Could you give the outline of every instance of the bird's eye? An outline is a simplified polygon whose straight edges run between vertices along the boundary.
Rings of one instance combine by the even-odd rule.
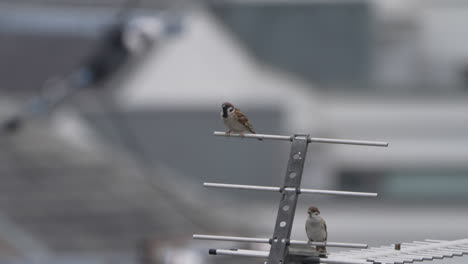
[[[229,108],[229,112],[233,112],[235,110],[232,108],[233,107]]]

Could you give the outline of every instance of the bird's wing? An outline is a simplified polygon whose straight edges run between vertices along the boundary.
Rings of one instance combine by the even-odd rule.
[[[310,234],[309,228],[310,230],[310,224],[309,226],[308,221],[306,221],[305,226],[306,234],[309,240],[311,240],[309,233]]]
[[[322,219],[323,223],[325,232],[325,241],[327,241],[328,234],[326,222],[323,220]]]
[[[241,124],[247,128],[247,130],[253,134],[257,134],[256,133],[253,128],[253,127],[250,123],[248,118],[238,109],[235,110],[235,114],[237,118],[237,119]]]

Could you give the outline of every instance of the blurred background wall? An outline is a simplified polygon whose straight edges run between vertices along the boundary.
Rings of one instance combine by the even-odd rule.
[[[199,233],[270,237],[273,229],[278,195],[241,191],[218,191],[201,188],[202,181],[276,186],[281,184],[290,146],[283,142],[263,142],[212,137],[212,131],[224,129],[219,116],[221,102],[229,101],[246,113],[259,133],[280,134],[309,133],[313,136],[390,141],[389,149],[318,144],[311,144],[303,179],[303,187],[379,192],[377,199],[343,199],[325,196],[302,196],[292,237],[305,240],[303,225],[308,205],[317,205],[327,220],[330,240],[379,245],[423,239],[458,239],[467,237],[468,199],[468,3],[459,0],[299,1],[142,1],[130,9],[130,17],[151,17],[165,25],[175,23],[170,35],[162,35],[149,51],[135,58],[103,84],[75,93],[52,112],[26,121],[15,133],[2,133],[0,144],[0,263],[239,263],[237,258],[207,257],[207,250],[213,243],[193,242],[190,234]],[[5,121],[34,96],[44,94],[51,77],[68,74],[83,65],[126,2],[122,0],[77,1],[69,0],[1,0],[0,8],[0,118]],[[462,258],[438,263],[464,263]],[[226,243],[225,247],[251,247]],[[245,263],[258,263],[258,260],[245,259]]]

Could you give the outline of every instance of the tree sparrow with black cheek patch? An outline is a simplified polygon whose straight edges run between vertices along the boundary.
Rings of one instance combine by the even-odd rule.
[[[248,118],[237,108],[236,108],[230,103],[226,102],[222,104],[221,117],[224,123],[228,130],[226,133],[229,134],[232,132],[242,135],[245,133],[257,134],[256,133],[253,127],[250,123]]]

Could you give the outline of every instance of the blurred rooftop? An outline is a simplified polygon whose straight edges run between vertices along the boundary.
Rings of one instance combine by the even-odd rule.
[[[5,4],[29,6],[54,7],[90,7],[97,8],[95,7],[114,8],[120,8],[129,5],[135,4],[139,8],[148,8],[163,9],[175,6],[178,6],[190,4],[191,5],[202,1],[200,0],[1,0],[0,4]]]

